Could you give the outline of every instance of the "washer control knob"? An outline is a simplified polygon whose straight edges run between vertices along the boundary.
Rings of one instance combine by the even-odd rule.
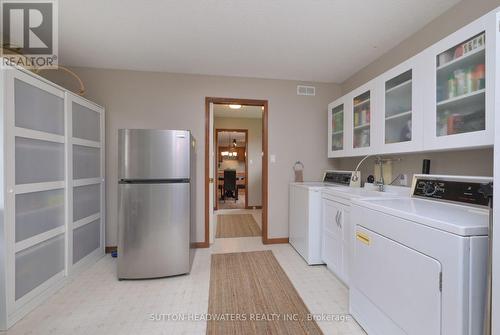
[[[435,194],[437,190],[437,186],[435,183],[431,182],[427,182],[425,185],[423,190],[425,195],[427,196],[431,196]]]

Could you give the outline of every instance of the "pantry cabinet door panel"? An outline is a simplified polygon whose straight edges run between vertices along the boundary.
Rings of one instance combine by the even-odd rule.
[[[425,122],[424,149],[429,150],[479,147],[493,144],[493,129],[495,53],[495,42],[496,34],[494,16],[485,16],[444,39],[426,51],[424,56],[425,60],[424,74],[427,81],[425,88]]]

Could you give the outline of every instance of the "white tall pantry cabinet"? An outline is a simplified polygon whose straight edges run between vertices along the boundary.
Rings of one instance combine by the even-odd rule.
[[[0,234],[0,329],[7,329],[62,286],[67,278],[104,255],[104,203],[105,199],[104,178],[104,112],[103,108],[69,92],[58,86],[25,70],[11,67],[5,67],[0,70],[0,149],[1,197]]]

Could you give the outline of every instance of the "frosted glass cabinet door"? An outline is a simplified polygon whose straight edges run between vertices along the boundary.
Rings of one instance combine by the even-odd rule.
[[[385,144],[390,144],[412,141],[412,71],[411,69],[385,82]]]
[[[98,148],[84,146],[78,145],[73,145],[73,179],[95,178],[99,178],[101,174],[101,169],[100,160],[101,150]]]
[[[486,50],[487,44],[485,32],[481,32],[441,53],[436,56],[436,137],[443,137],[452,135],[482,131],[486,130],[486,102],[485,98],[486,86]]]
[[[16,184],[38,183],[43,182],[63,181],[65,177],[64,169],[65,165],[64,157],[64,143],[59,143],[19,137],[15,137],[15,176]]]
[[[101,184],[87,185],[86,186],[74,187],[73,192],[73,221],[77,221],[92,215],[100,213],[100,209],[101,199],[100,195],[101,189]]]
[[[369,90],[353,98],[353,148],[361,148],[370,147],[371,127],[371,103],[370,98],[371,94]]]
[[[72,109],[73,137],[83,139],[99,142],[100,140],[100,115],[98,112],[94,111],[83,105],[73,101],[72,104]]]
[[[76,229],[73,232],[73,264],[77,263],[80,260],[95,250],[100,247],[100,231],[101,229],[100,220],[96,220]]]
[[[66,106],[71,117],[72,161],[73,180],[83,182],[72,186],[72,200],[72,224],[69,239],[72,243],[72,254],[68,259],[70,269],[74,265],[80,264],[96,250],[103,249],[104,201],[104,130],[104,110],[74,94],[67,94]]]
[[[64,189],[44,191],[20,194],[15,195],[15,210],[16,214],[15,233],[15,241],[18,242],[61,226],[65,225],[65,204]]]
[[[17,300],[55,275],[64,270],[65,252],[64,233],[55,237],[35,245],[27,249],[21,251],[15,254],[15,299]]]
[[[60,96],[31,84],[18,78],[14,78],[14,92],[15,126],[60,135],[64,135],[64,99],[61,91]],[[46,86],[44,83],[40,86]]]

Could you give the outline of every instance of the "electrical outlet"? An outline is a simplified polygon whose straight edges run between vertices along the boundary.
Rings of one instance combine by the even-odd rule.
[[[406,174],[401,174],[400,177],[400,185],[405,186],[409,185],[408,184],[408,175]]]

